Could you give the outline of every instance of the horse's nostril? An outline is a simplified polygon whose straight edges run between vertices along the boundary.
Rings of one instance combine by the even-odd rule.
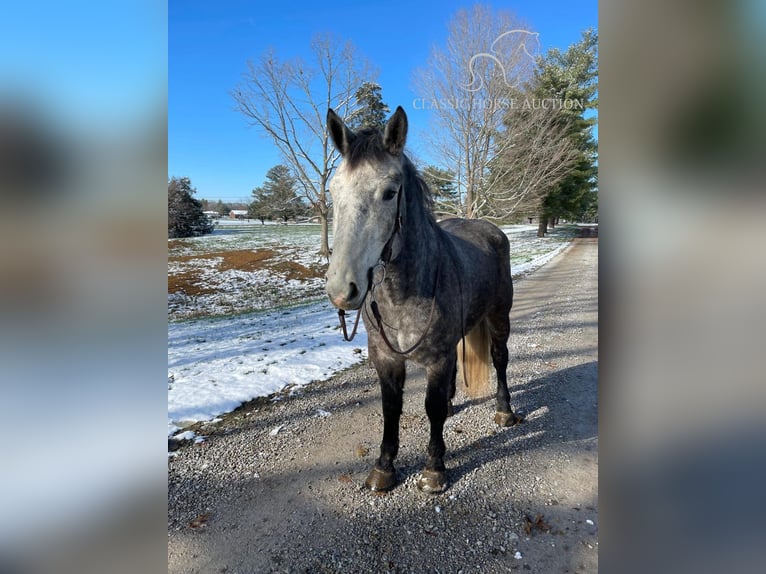
[[[348,299],[349,301],[355,299],[359,293],[359,290],[357,286],[353,281],[350,285],[350,289]]]

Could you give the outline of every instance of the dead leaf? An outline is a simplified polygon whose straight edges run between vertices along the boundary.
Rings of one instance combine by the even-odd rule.
[[[206,526],[206,524],[210,517],[210,513],[205,513],[196,517],[196,518],[189,522],[189,528],[202,528]]]
[[[546,522],[541,514],[537,514],[533,521],[528,515],[525,515],[524,520],[524,530],[527,535],[531,535],[535,531],[549,533],[552,529],[551,525]]]
[[[369,453],[369,448],[361,444],[358,444],[355,449],[355,453],[357,457],[361,458],[366,457]]]

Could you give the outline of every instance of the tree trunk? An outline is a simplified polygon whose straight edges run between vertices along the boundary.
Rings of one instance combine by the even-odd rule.
[[[547,228],[548,218],[546,214],[540,214],[539,218],[539,222],[537,234],[537,237],[544,237],[547,232]]]
[[[464,214],[465,219],[473,219],[473,194],[470,186],[466,191],[465,199]]]
[[[326,206],[320,206],[319,213],[321,228],[320,239],[321,237],[320,249],[319,253],[320,257],[323,257],[329,261],[330,254],[329,241],[328,210]]]
[[[549,222],[551,229],[554,229],[556,224],[556,217],[551,217]]]

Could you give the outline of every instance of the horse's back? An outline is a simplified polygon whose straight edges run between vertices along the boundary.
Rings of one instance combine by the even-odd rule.
[[[495,225],[487,221],[475,219],[451,218],[439,222],[440,227],[450,235],[494,256],[500,257],[504,261],[508,261],[510,248],[507,236]]]
[[[499,297],[504,301],[507,295],[511,300],[513,291],[510,264],[510,248],[509,241],[505,233],[492,223],[486,221],[452,218],[439,223],[446,236],[446,240],[452,244],[451,255],[459,265],[461,275],[469,277],[470,281],[465,284],[472,292],[476,299],[490,300]]]

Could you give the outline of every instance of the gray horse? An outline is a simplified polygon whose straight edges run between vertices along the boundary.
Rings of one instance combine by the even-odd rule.
[[[489,353],[497,374],[495,423],[508,427],[520,421],[510,406],[506,375],[508,360],[509,315],[513,298],[508,239],[494,224],[478,220],[452,219],[437,223],[430,209],[431,196],[427,186],[403,151],[408,129],[407,116],[399,106],[382,132],[370,128],[353,133],[331,108],[327,113],[328,132],[343,159],[329,185],[334,204],[334,240],[332,257],[327,274],[326,291],[333,305],[337,307],[346,336],[345,310],[360,310],[368,333],[370,359],[378,374],[381,389],[384,426],[380,455],[364,484],[372,490],[390,490],[397,482],[393,463],[399,448],[399,423],[402,410],[406,359],[426,368],[427,383],[425,407],[431,425],[427,463],[417,483],[420,489],[431,493],[442,492],[448,485],[444,462],[445,446],[442,427],[451,412],[459,358],[468,394],[474,396],[489,384]]]

